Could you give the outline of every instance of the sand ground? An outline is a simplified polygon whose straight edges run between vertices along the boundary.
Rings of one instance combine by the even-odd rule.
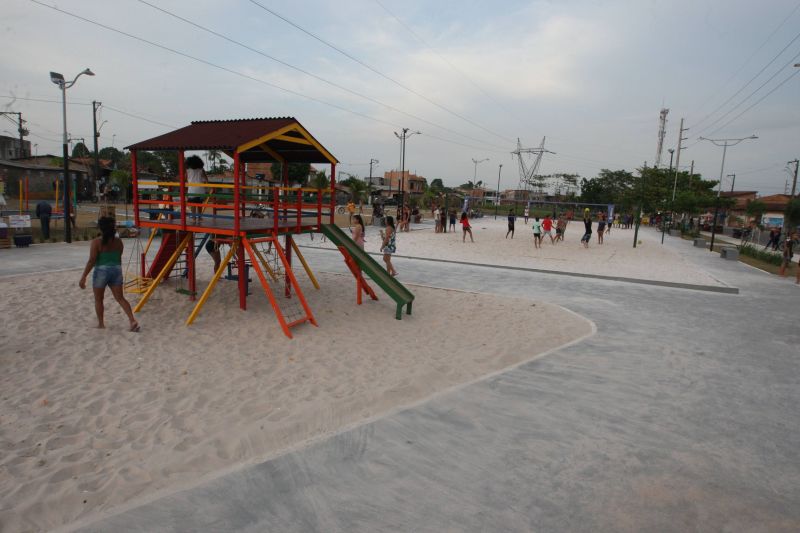
[[[587,250],[579,243],[584,230],[582,222],[570,222],[565,233],[565,240],[553,246],[546,236],[540,249],[534,248],[531,225],[525,225],[522,218],[516,220],[514,239],[506,238],[507,220],[500,215],[496,221],[492,216],[472,220],[474,243],[467,236],[466,243],[462,242],[461,226],[457,224],[457,231],[439,234],[434,232],[432,223],[412,225],[412,231],[399,234],[397,238],[397,255],[539,269],[703,285],[724,285],[710,273],[687,261],[672,248],[660,244],[661,235],[651,228],[640,228],[637,248],[633,248],[634,230],[613,228],[612,233],[605,236],[604,244],[598,245],[595,222],[590,246]],[[366,226],[366,251],[378,253],[381,241],[378,227]],[[317,234],[312,242],[307,234],[297,241],[307,245],[334,248],[330,242],[322,242]]]
[[[162,287],[139,315],[142,333],[128,333],[124,316],[108,295],[106,330],[96,330],[91,293],[77,288],[78,272],[59,272],[0,279],[0,313],[9,319],[0,334],[0,526],[3,531],[44,531],[125,503],[188,486],[225,469],[256,462],[302,443],[419,400],[440,391],[530,359],[594,331],[592,323],[557,306],[527,300],[410,286],[416,297],[413,315],[396,322],[392,302],[380,292],[381,301],[356,306],[353,277],[321,273],[322,290],[316,292],[307,280],[301,282],[320,325],[296,327],[294,341],[284,337],[263,294],[250,296],[248,312],[238,310],[235,283],[222,282],[192,328],[183,325],[192,305],[171,286]],[[201,287],[210,275],[210,264],[205,257],[200,265]]]

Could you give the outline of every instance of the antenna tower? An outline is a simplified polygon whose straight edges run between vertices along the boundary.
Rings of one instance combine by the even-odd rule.
[[[517,149],[511,153],[518,158],[520,177],[518,189],[526,191],[529,199],[530,193],[535,187],[540,198],[542,196],[546,177],[537,175],[540,166],[543,154],[548,153],[555,154],[555,152],[544,149],[546,137],[543,138],[538,148],[523,148],[520,140],[518,137]],[[532,166],[530,163],[531,156],[535,156]],[[526,158],[522,154],[528,154],[528,161],[526,164]]]
[[[663,107],[660,112],[659,119],[658,139],[656,156],[655,161],[655,168],[659,168],[661,163],[662,154],[664,141],[666,133],[666,126],[667,114],[669,113],[669,109]]]

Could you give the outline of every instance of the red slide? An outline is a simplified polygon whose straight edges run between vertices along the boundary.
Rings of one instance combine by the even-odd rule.
[[[150,265],[146,277],[151,278],[155,278],[162,270],[176,249],[177,243],[177,231],[163,230],[161,244],[152,263]]]

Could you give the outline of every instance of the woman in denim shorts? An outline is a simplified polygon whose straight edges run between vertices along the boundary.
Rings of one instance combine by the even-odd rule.
[[[123,295],[123,276],[121,264],[121,259],[124,247],[123,242],[115,235],[115,219],[108,217],[102,217],[97,223],[102,235],[91,242],[90,256],[79,283],[80,289],[85,289],[87,275],[93,268],[92,286],[95,299],[95,308],[98,319],[98,328],[104,328],[104,300],[105,288],[109,287],[114,297],[130,320],[130,331],[138,332],[140,328],[134,316],[130,305]]]

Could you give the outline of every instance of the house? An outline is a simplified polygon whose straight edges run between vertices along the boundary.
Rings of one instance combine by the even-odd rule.
[[[21,158],[27,155],[31,154],[31,142],[23,140],[21,145],[19,138],[2,135],[0,135],[0,160],[8,160]]]
[[[501,192],[500,197],[500,204],[511,204],[519,202],[529,202],[531,198],[531,191],[524,189],[508,189]]]
[[[766,205],[766,210],[762,218],[762,223],[767,227],[780,227],[784,225],[784,213],[791,198],[791,196],[786,194],[777,194],[757,198]]]
[[[736,203],[728,210],[726,218],[728,226],[746,226],[752,217],[748,217],[746,213],[747,205],[757,198],[757,191],[730,191],[726,192],[721,192],[720,195],[723,198],[732,198]]]
[[[0,175],[6,183],[7,196],[13,197],[17,195],[11,193],[18,190],[20,180],[28,179],[28,192],[30,200],[46,199],[55,201],[56,187],[56,182],[59,182],[59,196],[63,190],[63,167],[60,159],[50,155],[27,159],[13,160],[0,160]],[[69,170],[75,189],[78,193],[78,198],[83,200],[83,192],[89,183],[89,169],[71,158]]]
[[[381,191],[381,196],[388,198],[389,197],[397,196],[400,192],[401,184],[405,193],[412,196],[421,195],[427,188],[427,181],[424,177],[412,174],[408,170],[404,171],[399,171],[394,170],[385,172],[381,187],[388,187]]]

